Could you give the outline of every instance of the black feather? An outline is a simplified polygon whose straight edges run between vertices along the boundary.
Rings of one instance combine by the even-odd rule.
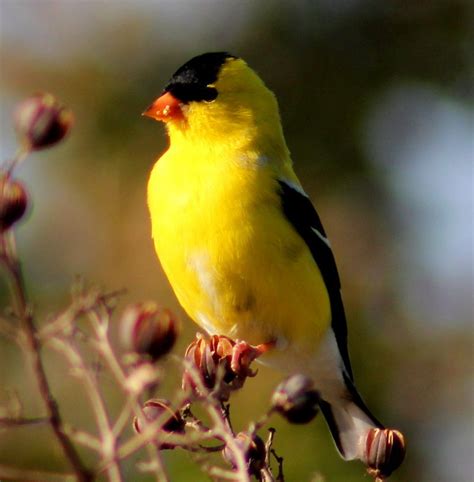
[[[217,90],[209,85],[216,82],[221,68],[226,61],[231,58],[237,58],[226,52],[212,52],[200,55],[191,59],[178,69],[173,75],[164,90],[165,92],[169,92],[181,102],[186,103],[193,101],[211,101],[215,99],[218,94]]]
[[[304,240],[320,270],[328,292],[330,302],[332,319],[331,324],[346,372],[352,382],[353,377],[347,345],[347,324],[340,290],[341,286],[334,256],[330,247],[313,230],[318,231],[323,238],[327,237],[319,217],[309,198],[283,181],[279,180],[281,202],[284,214],[293,227]]]
[[[330,404],[327,402],[321,399],[319,403],[320,408],[324,416],[337,448],[340,453],[344,458],[345,452],[341,440],[340,435],[339,428],[337,424]]]

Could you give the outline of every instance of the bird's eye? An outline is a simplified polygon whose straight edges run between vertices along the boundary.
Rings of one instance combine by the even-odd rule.
[[[196,102],[212,102],[217,98],[218,94],[217,90],[213,86],[201,85],[197,83],[172,83],[165,87],[165,91],[169,92],[183,103]]]
[[[203,100],[206,104],[214,103],[217,97],[217,90],[213,87],[208,85],[207,87],[206,85],[206,94]]]
[[[213,84],[207,84],[206,87],[202,97],[202,100],[206,103],[211,103],[215,101],[218,95],[217,89],[215,88]]]

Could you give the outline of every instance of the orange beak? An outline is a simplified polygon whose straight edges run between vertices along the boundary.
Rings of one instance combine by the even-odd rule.
[[[174,97],[170,92],[167,92],[162,95],[149,106],[141,115],[147,116],[159,121],[167,122],[171,120],[178,120],[184,118],[183,113],[181,107],[181,102]]]

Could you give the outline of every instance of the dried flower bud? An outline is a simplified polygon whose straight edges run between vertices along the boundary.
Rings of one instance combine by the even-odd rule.
[[[400,466],[404,459],[406,451],[405,441],[402,433],[396,430],[375,428],[370,430],[367,436],[366,445],[365,462],[368,467],[368,472],[374,477],[382,479],[387,477]]]
[[[259,476],[261,469],[265,466],[266,452],[265,442],[256,434],[250,435],[245,432],[239,432],[236,437],[236,444],[244,452],[244,456],[249,468],[249,475]],[[227,445],[223,451],[223,458],[227,461],[236,469],[236,465],[235,456],[232,450],[231,451]]]
[[[29,97],[20,103],[16,109],[14,116],[15,126],[19,135],[32,149],[36,150],[51,146],[59,142],[68,132],[72,126],[73,122],[73,116],[72,111],[58,103],[57,99],[52,94],[46,93],[39,93]]]
[[[148,301],[131,305],[125,309],[121,321],[121,334],[124,347],[131,351],[143,355],[147,354],[154,360],[156,360],[169,352],[174,345],[178,335],[178,323],[176,319],[168,309],[160,309],[155,302]]]
[[[205,387],[213,389],[215,386],[218,370],[221,370],[224,382],[230,383],[235,378],[235,374],[231,371],[231,363],[233,341],[224,336],[220,337],[216,335],[212,336],[209,340],[198,334],[196,338],[188,347],[185,353],[185,358],[191,362],[197,370]],[[189,385],[193,388],[196,388],[189,374],[185,371],[183,382],[183,388]]]
[[[146,401],[142,409],[144,416],[148,422],[152,422],[156,420],[165,413],[169,415],[165,422],[162,424],[161,429],[166,432],[175,433],[184,433],[185,429],[185,422],[179,412],[173,411],[168,400],[162,399],[151,399]],[[136,432],[139,433],[143,430],[143,423],[136,416],[133,421],[133,426]],[[170,449],[175,447],[171,444],[161,443],[159,448],[166,449]]]
[[[278,385],[272,396],[272,407],[291,423],[300,424],[308,423],[317,415],[318,411],[319,395],[313,384],[311,379],[301,374],[297,374],[288,378]]]
[[[220,400],[224,401],[228,400],[231,391],[242,387],[246,378],[254,375],[249,366],[251,362],[255,357],[246,356],[241,344],[237,344],[231,339],[222,335],[214,335],[207,339],[198,334],[196,338],[188,347],[184,356],[194,365],[201,377],[202,382],[204,386],[210,389],[219,389],[217,394]],[[186,371],[183,377],[183,388],[190,387],[199,395],[196,385],[193,381],[191,374]],[[222,384],[218,387],[216,387],[217,376],[222,377]],[[252,347],[247,345],[250,351],[252,351]]]
[[[7,175],[4,174],[0,176],[0,232],[7,230],[24,215],[27,207],[27,195],[25,189],[21,183],[12,179]]]

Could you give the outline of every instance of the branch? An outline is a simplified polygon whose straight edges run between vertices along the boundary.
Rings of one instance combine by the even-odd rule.
[[[37,425],[42,424],[49,423],[49,419],[44,417],[30,418],[32,419],[26,418],[10,418],[0,417],[0,426],[9,427],[21,426],[30,425]]]
[[[248,468],[243,451],[237,443],[226,413],[226,409],[222,408],[221,404],[204,385],[200,375],[195,368],[186,358],[184,361],[185,369],[192,380],[192,382],[197,388],[200,393],[203,394],[206,401],[204,406],[214,424],[212,431],[215,437],[223,441],[231,453],[234,461],[236,472],[230,472],[214,467],[209,470],[210,476],[217,476],[231,480],[235,480],[241,482],[249,482]]]
[[[136,392],[132,390],[128,383],[128,377],[117,358],[113,350],[108,337],[108,329],[110,318],[110,309],[104,300],[100,300],[96,308],[89,313],[89,317],[96,336],[96,342],[95,346],[104,359],[113,375],[128,397],[127,403],[130,403],[133,412],[137,418],[145,424],[147,423],[137,396],[142,390]],[[156,481],[166,482],[169,480],[162,461],[160,453],[154,446],[147,444],[147,449],[150,459],[150,467],[155,471]]]
[[[41,346],[37,334],[32,312],[27,303],[25,285],[20,263],[16,254],[16,247],[13,232],[0,233],[0,258],[10,275],[12,292],[16,313],[23,325],[28,348],[27,352],[37,383],[40,395],[44,403],[49,421],[52,429],[79,482],[88,482],[92,481],[92,475],[84,465],[72,443],[64,431],[64,426],[57,403],[52,394],[40,354]]]
[[[110,480],[114,482],[121,482],[123,478],[117,456],[117,440],[113,433],[112,427],[107,412],[106,408],[95,379],[85,365],[79,352],[72,344],[64,340],[57,338],[53,338],[49,340],[50,345],[64,355],[82,381],[91,404],[101,436],[100,453],[102,457]]]
[[[76,474],[66,474],[19,469],[17,468],[4,465],[0,465],[0,480],[4,480],[24,482],[73,482],[77,480]]]

